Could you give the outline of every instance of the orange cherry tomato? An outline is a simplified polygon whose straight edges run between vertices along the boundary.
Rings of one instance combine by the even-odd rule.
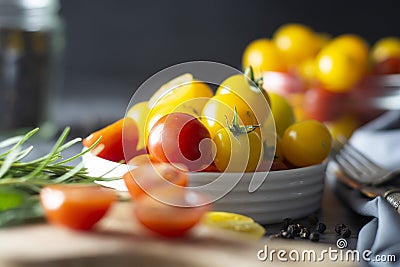
[[[210,210],[210,206],[207,204],[208,200],[203,194],[186,188],[168,187],[160,187],[151,191],[152,195],[145,195],[136,201],[134,212],[139,222],[148,229],[160,235],[167,237],[179,237],[184,235],[198,223],[206,211]]]
[[[90,230],[106,213],[112,204],[117,198],[117,196],[114,190],[95,185],[60,185],[50,185],[43,188],[40,193],[40,200],[47,221],[52,224],[59,225],[78,230]]]
[[[165,186],[172,187],[171,184],[173,184],[184,187],[187,186],[188,180],[187,175],[184,171],[179,170],[170,164],[164,163],[157,163],[151,164],[142,165],[136,168],[131,170],[122,176],[127,187],[132,199],[136,200],[152,190],[157,187]]]
[[[145,153],[145,149],[137,150],[137,146],[139,137],[139,131],[137,126],[135,122],[132,118],[126,117],[95,132],[86,137],[82,142],[85,147],[89,147],[92,145],[101,137],[101,141],[95,148],[93,151],[100,150],[100,152],[96,155],[102,158],[116,162],[119,162],[126,159],[127,161],[137,155]]]
[[[138,166],[155,163],[159,162],[154,158],[154,157],[149,154],[143,154],[136,156],[128,161],[128,165]]]

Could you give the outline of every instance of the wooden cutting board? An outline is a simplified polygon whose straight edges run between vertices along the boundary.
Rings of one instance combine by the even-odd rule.
[[[174,266],[212,267],[217,266],[263,266],[270,265],[285,266],[288,262],[280,262],[276,259],[272,262],[268,259],[264,262],[258,261],[257,252],[267,246],[269,251],[282,249],[288,251],[295,249],[301,251],[305,249],[313,249],[318,253],[328,246],[307,241],[289,241],[278,239],[264,239],[260,241],[244,240],[221,230],[210,229],[205,227],[197,227],[188,237],[173,240],[160,238],[149,233],[135,222],[132,213],[132,207],[130,203],[117,203],[98,226],[94,232],[79,232],[44,224],[10,228],[0,230],[0,267],[89,267]],[[311,264],[334,266],[353,266],[349,263],[324,261]],[[311,266],[310,262],[290,262],[291,266]]]

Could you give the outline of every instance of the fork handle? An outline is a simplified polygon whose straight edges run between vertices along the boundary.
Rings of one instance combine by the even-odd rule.
[[[396,208],[397,212],[400,213],[400,189],[394,189],[390,190],[389,189],[386,193],[385,191],[384,197],[388,202],[390,204],[395,208]]]

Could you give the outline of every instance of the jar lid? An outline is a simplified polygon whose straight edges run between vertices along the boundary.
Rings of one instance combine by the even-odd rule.
[[[23,14],[28,13],[32,14],[41,13],[39,14],[48,13],[57,13],[60,7],[60,3],[59,0],[0,0],[0,14],[7,14],[11,15],[18,14]]]

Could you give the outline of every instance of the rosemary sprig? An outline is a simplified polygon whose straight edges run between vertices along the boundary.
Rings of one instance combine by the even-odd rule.
[[[50,152],[45,155],[30,161],[23,161],[33,149],[33,145],[23,149],[23,145],[40,129],[34,129],[22,136],[16,136],[0,142],[0,149],[10,148],[0,154],[0,204],[0,227],[10,225],[21,223],[43,217],[38,202],[37,195],[42,187],[50,184],[69,183],[93,183],[96,181],[108,181],[118,179],[114,178],[94,177],[89,175],[82,161],[75,166],[67,165],[90,151],[100,142],[100,138],[93,145],[79,153],[65,159],[62,156],[62,152],[70,148],[77,143],[81,141],[81,138],[76,138],[70,141],[66,142],[70,129],[66,127],[54,145]]]

